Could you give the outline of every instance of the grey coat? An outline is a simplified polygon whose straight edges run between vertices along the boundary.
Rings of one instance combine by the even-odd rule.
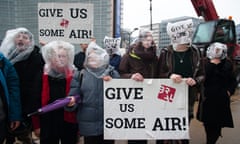
[[[80,134],[83,136],[95,136],[103,134],[103,79],[101,78],[96,78],[93,74],[89,73],[86,69],[83,69],[81,73],[82,75],[82,79],[80,75],[81,74],[75,74],[71,82],[71,86],[69,94],[69,96],[79,95],[80,93],[81,98],[81,102],[76,106],[74,107],[77,107],[77,117],[79,128]],[[120,77],[117,71],[113,70],[111,70],[110,71],[109,75],[114,78],[116,78]],[[82,81],[81,84],[81,87],[79,82],[81,78]],[[109,68],[112,69],[112,67],[108,67],[109,71]]]

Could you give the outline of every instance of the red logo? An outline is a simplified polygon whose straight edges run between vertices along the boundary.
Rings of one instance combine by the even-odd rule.
[[[165,85],[161,85],[160,88],[158,95],[158,98],[165,101],[173,102],[173,101],[175,94],[176,89]]]
[[[65,28],[67,28],[69,24],[69,21],[66,19],[62,19],[60,23],[60,27],[61,26]]]

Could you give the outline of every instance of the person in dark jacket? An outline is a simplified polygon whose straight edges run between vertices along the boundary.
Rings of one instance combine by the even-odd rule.
[[[156,50],[156,46],[153,40],[153,37],[151,31],[145,30],[141,30],[139,36],[138,41],[132,45],[131,46],[128,52],[122,57],[119,68],[119,71],[122,78],[130,78],[137,81],[143,81],[145,77],[146,78],[156,78],[156,69],[157,59]],[[131,144],[146,144],[148,140],[129,140],[128,143]]]
[[[81,43],[80,46],[82,50],[83,51],[81,51],[76,54],[75,53],[74,60],[74,64],[80,72],[81,69],[83,69],[83,65],[85,58],[85,53],[88,46],[88,43]]]
[[[21,103],[19,85],[19,80],[16,72],[13,66],[8,60],[9,59],[5,58],[0,52],[0,143],[3,144],[4,140],[6,137],[9,127],[11,131],[15,131],[19,126],[21,121],[22,121],[21,107]]]
[[[44,63],[40,51],[39,47],[34,46],[34,40],[33,36],[31,32],[25,28],[15,28],[17,29],[8,30],[2,44],[0,49],[13,65],[17,72],[19,78],[20,86],[20,94],[22,106],[23,121],[22,126],[25,126],[25,130],[21,134],[15,135],[10,133],[6,143],[9,144],[13,143],[15,141],[14,136],[17,136],[19,140],[26,144],[32,144],[32,139],[31,135],[32,129],[32,122],[31,118],[27,117],[27,114],[31,112],[33,109],[37,109],[37,104],[40,100],[41,84],[41,79],[42,71]]]
[[[143,30],[142,30],[139,35],[139,40],[135,43],[131,45],[127,53],[123,55],[123,56],[120,63],[119,70],[121,77],[126,78],[131,78],[138,81],[143,81],[144,78],[155,78],[156,76],[156,66],[157,62],[156,47],[155,43],[154,43],[151,31]]]
[[[81,103],[73,103],[69,106],[74,106],[73,109],[77,109],[77,116],[80,134],[82,136],[84,136],[84,144],[114,144],[114,140],[104,140],[103,127],[103,98],[103,81],[108,81],[112,79],[112,78],[116,78],[120,77],[118,72],[109,64],[109,57],[106,51],[93,42],[91,42],[88,47],[86,53],[86,58],[84,64],[85,68],[80,72],[75,73],[73,79],[71,83],[71,87],[70,91],[68,95],[71,96],[81,95]]]
[[[44,72],[42,78],[42,86],[41,105],[42,107],[58,99],[66,97],[68,93],[70,88],[70,84],[75,68],[73,65],[74,47],[73,45],[67,42],[61,41],[53,41],[48,43],[42,47],[42,52],[45,63],[44,68]],[[60,141],[63,144],[76,144],[77,142],[78,126],[77,128],[76,113],[74,112],[70,112],[64,111],[64,108],[60,108],[60,109],[50,112],[44,114],[40,116],[40,125],[37,120],[37,118],[34,122],[35,128],[40,127],[40,144],[59,144]]]
[[[206,134],[206,138],[207,144],[215,144],[221,134],[221,129],[224,127],[228,127],[233,128],[233,121],[230,106],[230,96],[234,94],[237,83],[235,78],[233,74],[233,65],[231,61],[227,57],[227,45],[217,42],[212,44],[208,47],[207,54],[207,61],[205,65],[205,71],[206,77],[205,75],[204,90],[204,95],[200,98],[198,111],[197,112],[197,119],[203,122]]]
[[[157,71],[158,78],[169,78],[173,80],[173,82],[178,83],[185,81],[189,87],[188,100],[188,104],[189,124],[194,115],[193,111],[194,103],[197,97],[199,90],[202,86],[204,79],[203,67],[199,51],[194,45],[191,45],[192,24],[192,20],[185,20],[187,21],[182,21],[172,24],[168,24],[167,29],[168,34],[171,38],[171,45],[166,48],[161,49],[160,56],[158,62],[158,73]],[[167,140],[163,141],[159,140],[158,139],[157,144],[166,143],[171,143],[171,140]],[[190,142],[187,140],[174,140],[177,142],[186,144]]]

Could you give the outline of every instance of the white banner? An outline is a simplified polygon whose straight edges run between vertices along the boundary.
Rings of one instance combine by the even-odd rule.
[[[77,44],[89,42],[91,38],[93,35],[93,21],[94,17],[93,8],[93,4],[79,3],[38,3],[38,19],[39,39],[40,41],[47,42],[55,40],[63,40],[68,42]]]
[[[189,139],[188,112],[188,86],[183,82],[179,84],[173,83],[173,81],[169,79],[145,79],[144,82],[137,82],[133,80],[129,79],[114,79],[108,82],[104,82],[104,139],[114,139],[118,140],[123,139],[182,139]]]

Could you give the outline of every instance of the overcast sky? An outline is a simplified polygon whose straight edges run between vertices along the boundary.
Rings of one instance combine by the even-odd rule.
[[[158,23],[162,20],[178,17],[183,16],[190,16],[197,17],[197,15],[192,5],[191,0],[152,0],[152,22],[154,23]],[[123,28],[126,28],[133,29],[142,25],[146,25],[150,24],[150,0],[123,0],[124,2],[124,6],[123,11],[124,9],[123,18],[123,24],[124,22]],[[235,20],[235,24],[240,24],[240,7],[239,0],[213,0],[216,9],[220,18],[227,18],[232,15],[234,22]]]

